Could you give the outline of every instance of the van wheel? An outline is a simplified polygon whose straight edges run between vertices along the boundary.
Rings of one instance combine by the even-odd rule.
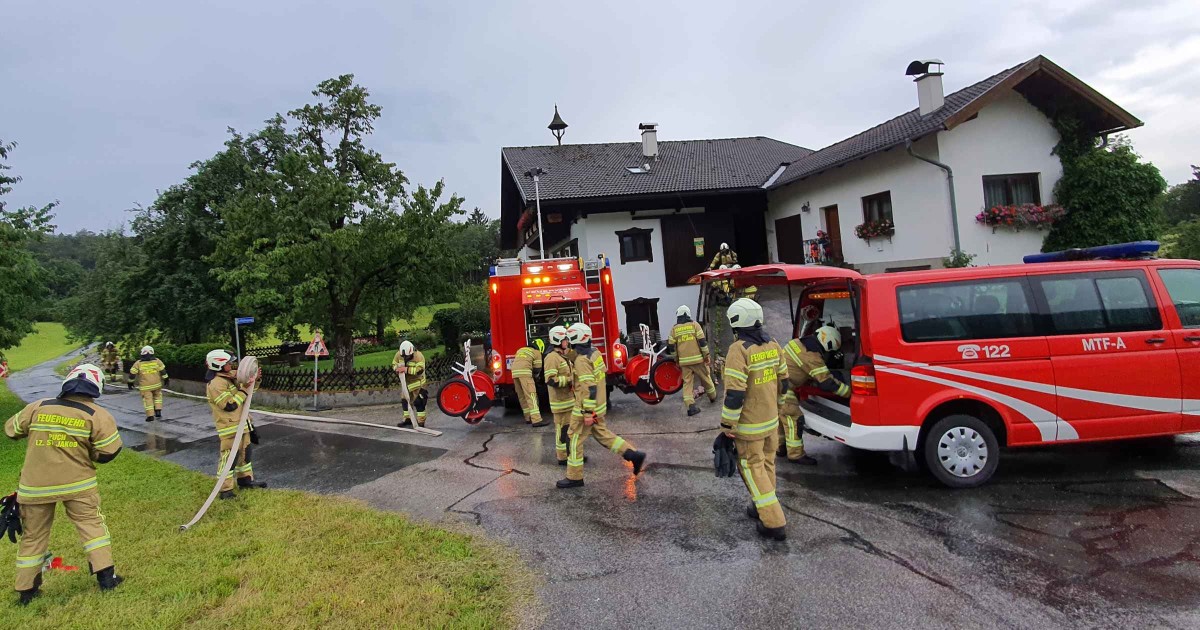
[[[981,420],[973,416],[962,414],[954,414],[937,421],[928,431],[923,450],[923,464],[939,482],[953,488],[966,488],[979,486],[991,478],[998,465],[999,447],[993,431]]]

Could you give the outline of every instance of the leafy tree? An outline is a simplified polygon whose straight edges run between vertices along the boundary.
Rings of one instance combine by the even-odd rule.
[[[418,304],[424,285],[441,274],[449,245],[441,239],[446,224],[460,211],[461,199],[453,195],[446,203],[438,200],[444,187],[441,182],[431,190],[420,188],[412,198],[405,196],[406,177],[396,166],[365,145],[382,108],[368,101],[368,90],[353,83],[353,74],[321,82],[313,93],[318,101],[269,120],[265,128],[247,137],[234,133],[225,150],[239,154],[247,166],[247,178],[241,191],[218,209],[227,225],[210,260],[219,280],[241,309],[284,325],[304,322],[317,324],[331,334],[336,370],[350,370],[353,365],[353,331],[361,321],[366,296],[390,287],[398,304]]]
[[[1162,206],[1164,218],[1169,224],[1173,225],[1200,218],[1200,166],[1192,165],[1193,179],[1171,187],[1164,196]]]
[[[1044,252],[1158,238],[1161,227],[1161,215],[1156,201],[1167,185],[1155,165],[1141,161],[1126,139],[1118,138],[1106,148],[1092,147],[1083,148],[1083,142],[1068,139],[1068,133],[1059,125],[1064,140],[1056,149],[1063,166],[1063,174],[1055,187],[1055,198],[1067,211],[1066,216],[1052,227],[1043,245]]]
[[[1200,260],[1200,219],[1181,223],[1174,231],[1174,241],[1171,245],[1168,257],[1184,259]]]
[[[464,263],[466,267],[463,281],[468,282],[481,282],[485,279],[487,268],[502,254],[499,247],[500,237],[500,223],[484,214],[479,208],[475,208],[460,226],[456,239],[456,248],[466,256]]]
[[[135,271],[145,263],[141,248],[136,240],[120,232],[109,232],[99,236],[95,246],[96,266],[79,284],[73,294],[63,302],[64,321],[74,337],[86,340],[121,340],[127,346],[158,339],[145,324],[145,296],[147,288],[140,284],[135,276]]]
[[[5,173],[12,167],[0,162],[0,351],[17,345],[25,335],[32,331],[32,324],[40,301],[46,293],[43,271],[28,246],[54,229],[51,212],[58,202],[48,204],[40,208],[30,207],[9,210],[2,196],[11,192],[13,184],[19,182],[21,178]],[[0,141],[0,160],[7,160],[9,154],[16,144]]]

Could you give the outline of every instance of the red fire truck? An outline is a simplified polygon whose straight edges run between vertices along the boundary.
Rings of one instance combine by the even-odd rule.
[[[582,322],[590,326],[593,333],[593,344],[604,357],[607,365],[610,389],[620,382],[628,357],[627,350],[620,341],[610,265],[606,256],[592,260],[561,258],[540,260],[500,259],[491,270],[488,285],[490,305],[490,332],[489,365],[498,397],[515,398],[510,368],[516,351],[538,339],[546,341],[550,327]]]

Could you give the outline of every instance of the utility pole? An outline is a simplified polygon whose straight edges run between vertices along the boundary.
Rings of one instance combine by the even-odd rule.
[[[547,172],[540,168],[534,168],[526,172],[526,176],[532,178],[535,185],[535,202],[537,218],[540,259],[545,260],[544,243],[544,238],[542,224],[542,216],[540,208],[540,176]]]

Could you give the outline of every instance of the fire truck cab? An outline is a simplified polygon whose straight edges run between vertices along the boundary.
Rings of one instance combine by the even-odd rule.
[[[610,389],[617,384],[626,365],[627,349],[620,343],[611,271],[608,259],[602,256],[594,260],[560,258],[539,260],[501,259],[491,268],[488,283],[491,330],[486,351],[498,398],[515,399],[511,366],[517,349],[532,345],[537,338],[546,343],[550,327],[582,322],[590,326],[593,333],[593,344],[606,360]]]

